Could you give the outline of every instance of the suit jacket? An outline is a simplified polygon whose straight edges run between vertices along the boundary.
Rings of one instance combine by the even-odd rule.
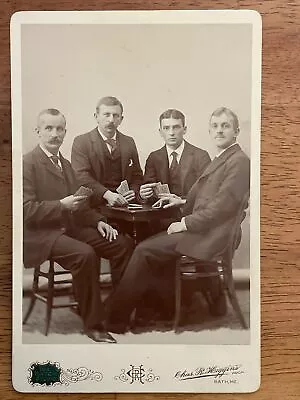
[[[192,186],[202,173],[210,162],[210,157],[206,151],[196,147],[185,141],[184,149],[179,162],[180,172],[180,177],[182,192],[182,196],[185,197]],[[152,183],[154,182],[169,183],[169,161],[166,146],[163,147],[153,152],[151,152],[147,159],[145,167],[144,183]]]
[[[24,263],[25,267],[34,267],[40,264],[49,258],[53,244],[59,236],[65,233],[67,229],[71,227],[90,226],[96,227],[99,220],[104,219],[100,214],[90,208],[86,203],[78,210],[72,213],[64,209],[59,200],[71,194],[74,194],[79,187],[69,161],[59,155],[64,173],[64,177],[38,145],[34,150],[25,155],[23,161],[23,201],[24,223]]]
[[[94,192],[97,202],[103,202],[103,194],[108,190],[103,185],[105,167],[104,165],[105,159],[99,135],[98,129],[96,128],[91,131],[82,135],[77,136],[74,140],[72,148],[72,155],[71,159],[72,165],[76,173],[78,181],[83,185],[91,188]],[[137,149],[133,138],[125,135],[118,131],[117,132],[117,141],[119,145],[121,154],[122,174],[122,180],[127,180],[130,188],[137,192],[143,179],[143,174],[140,165]]]
[[[187,201],[183,209],[187,230],[178,243],[176,249],[180,253],[195,258],[206,259],[210,259],[215,256],[223,250],[227,243],[227,239],[238,208],[249,190],[250,184],[250,161],[246,154],[241,150],[240,146],[237,144],[229,148],[218,157],[213,160],[193,186],[187,197]]]

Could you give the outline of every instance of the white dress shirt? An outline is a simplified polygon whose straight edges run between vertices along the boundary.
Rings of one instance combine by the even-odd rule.
[[[175,150],[166,144],[166,148],[169,162],[169,166],[170,168],[173,158],[173,156],[171,155],[173,152],[177,153],[177,161],[179,164],[182,155],[183,149],[184,151],[185,141],[183,140],[180,146]]]

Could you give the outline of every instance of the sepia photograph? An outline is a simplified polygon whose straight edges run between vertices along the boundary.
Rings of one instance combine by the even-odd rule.
[[[17,349],[37,349],[31,362],[50,360],[51,353],[60,364],[69,358],[56,359],[61,344],[69,355],[79,344],[84,346],[76,358],[78,364],[81,352],[92,360],[92,354],[110,354],[120,368],[113,377],[122,390],[122,362],[128,376],[141,380],[141,374],[126,371],[126,366],[139,361],[128,361],[132,344],[141,357],[139,364],[153,359],[151,368],[157,369],[160,357],[167,357],[176,349],[181,353],[181,364],[195,366],[192,353],[202,354],[207,363],[224,365],[241,379],[233,390],[246,390],[258,383],[256,379],[247,383],[247,376],[253,365],[255,376],[259,376],[259,175],[260,119],[260,18],[256,12],[166,12],[33,12],[16,14],[13,21],[12,64],[14,147],[14,314],[15,344]],[[171,388],[172,379],[180,381],[189,374],[178,367],[165,382],[157,371],[157,390],[194,391],[195,385]],[[214,380],[207,385],[214,391],[227,391]],[[81,391],[102,391],[103,389],[79,386]],[[203,376],[199,369],[191,372],[195,379]],[[29,378],[27,391],[34,390]],[[112,392],[112,382],[104,390]],[[211,376],[222,378],[219,372]]]

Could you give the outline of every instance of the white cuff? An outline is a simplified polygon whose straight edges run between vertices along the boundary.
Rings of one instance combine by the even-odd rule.
[[[183,226],[185,231],[187,231],[187,229],[185,221],[185,217],[182,217],[181,220],[181,222]]]

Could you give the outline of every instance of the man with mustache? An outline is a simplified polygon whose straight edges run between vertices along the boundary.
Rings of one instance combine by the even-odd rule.
[[[111,300],[109,311],[109,327],[112,332],[125,332],[129,324],[131,314],[148,288],[149,282],[156,271],[165,268],[174,268],[177,259],[182,255],[204,260],[211,260],[225,247],[238,208],[249,190],[250,184],[250,160],[237,143],[236,139],[239,133],[239,124],[237,116],[228,108],[222,107],[212,113],[209,124],[209,133],[216,147],[217,155],[198,179],[189,192],[185,200],[177,196],[167,197],[158,201],[167,203],[164,207],[176,207],[181,208],[181,217],[178,221],[171,224],[165,232],[152,237],[139,244],[135,249],[124,274]]]
[[[117,130],[123,119],[123,106],[117,98],[113,97],[103,97],[98,101],[94,116],[97,122],[97,127],[91,131],[75,138],[72,148],[72,165],[76,172],[79,181],[82,185],[86,185],[94,191],[94,202],[95,206],[107,203],[112,206],[121,206],[133,201],[138,193],[139,187],[142,182],[143,176],[135,143],[132,137],[125,135]],[[127,180],[130,190],[122,195],[116,192],[117,188],[123,180]]]
[[[39,139],[39,145],[24,156],[23,175],[24,245],[24,267],[36,267],[50,258],[67,270],[72,274],[74,291],[79,304],[79,312],[83,321],[85,333],[94,341],[101,342],[116,343],[115,339],[106,331],[104,310],[100,295],[99,280],[99,257],[110,259],[112,268],[112,279],[114,288],[119,281],[131,255],[133,246],[131,239],[121,235],[112,227],[105,222],[103,216],[88,206],[89,200],[87,196],[79,196],[75,194],[79,187],[70,163],[62,155],[59,150],[66,134],[66,120],[62,113],[55,109],[46,109],[38,115],[36,132]]]

